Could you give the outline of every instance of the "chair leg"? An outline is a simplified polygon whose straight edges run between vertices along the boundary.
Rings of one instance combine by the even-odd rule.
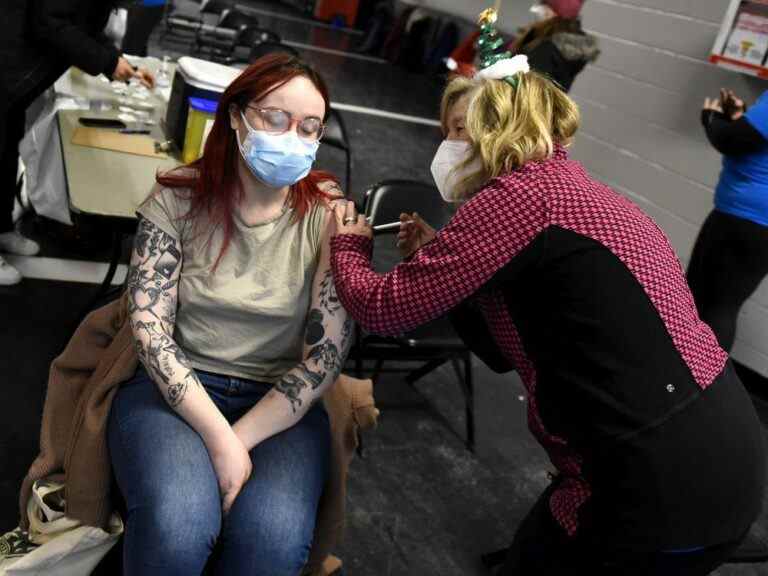
[[[481,556],[481,561],[484,566],[489,569],[494,568],[503,564],[506,560],[509,548],[505,548],[489,553],[485,554]]]
[[[356,450],[357,456],[361,459],[365,459],[366,455],[362,433],[358,430],[356,434],[357,438],[357,445]]]
[[[376,362],[372,376],[372,380],[374,384],[374,387],[377,382],[384,364],[384,360],[382,359],[377,359]]]
[[[22,172],[19,176],[16,185],[15,193],[15,197],[19,204],[22,208],[26,208],[22,196],[22,191],[25,179],[25,172]]]
[[[467,435],[467,445],[469,450],[474,453],[476,448],[475,441],[475,418],[473,365],[471,353],[467,352],[465,359],[465,376],[464,380],[466,387],[466,413]]]
[[[355,353],[355,374],[357,378],[362,379],[364,369],[362,352],[363,346],[359,326],[355,323],[354,332],[354,340],[352,345]]]
[[[463,357],[464,367],[462,371],[458,359],[452,359],[452,363],[460,383],[465,399],[466,439],[466,446],[471,452],[475,452],[475,430],[474,407],[474,390],[472,360],[471,353],[467,352]]]
[[[351,180],[352,162],[351,151],[348,149],[345,150],[346,158],[346,163],[345,186],[346,186],[345,193],[346,195],[351,197],[352,192],[351,187],[352,185]]]
[[[110,291],[111,284],[117,269],[122,251],[122,245],[123,235],[122,231],[117,228],[113,230],[112,239],[112,253],[109,264],[108,270],[98,290],[96,291],[78,316],[78,323],[88,315],[104,298]]]
[[[406,381],[409,385],[413,385],[420,379],[441,366],[449,360],[446,358],[439,358],[429,361],[419,368],[409,373],[406,377]]]

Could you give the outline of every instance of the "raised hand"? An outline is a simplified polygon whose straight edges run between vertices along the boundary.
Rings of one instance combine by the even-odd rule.
[[[744,101],[736,96],[732,90],[726,89],[721,89],[720,94],[720,102],[723,112],[732,120],[737,120],[746,112],[746,106]]]

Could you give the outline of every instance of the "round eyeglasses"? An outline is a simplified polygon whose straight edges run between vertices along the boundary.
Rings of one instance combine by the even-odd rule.
[[[272,134],[284,134],[290,130],[294,122],[293,116],[287,111],[277,108],[264,108],[253,106],[247,106],[245,107],[256,112],[264,127],[264,130]],[[300,139],[310,142],[318,142],[322,137],[325,127],[321,119],[316,117],[308,117],[297,121],[297,134]]]

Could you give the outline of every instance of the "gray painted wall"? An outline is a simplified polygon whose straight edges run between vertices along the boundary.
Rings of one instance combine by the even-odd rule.
[[[594,175],[628,196],[649,213],[666,232],[682,261],[687,263],[698,229],[712,207],[713,191],[719,175],[721,158],[708,144],[699,121],[699,113],[704,96],[715,96],[721,86],[731,88],[751,102],[768,87],[767,82],[714,67],[706,62],[728,5],[728,0],[588,0],[583,15],[584,26],[601,39],[603,53],[599,61],[586,69],[574,84],[572,95],[579,104],[583,115],[583,125],[572,152]],[[734,358],[768,376],[768,282],[765,282],[741,312]]]

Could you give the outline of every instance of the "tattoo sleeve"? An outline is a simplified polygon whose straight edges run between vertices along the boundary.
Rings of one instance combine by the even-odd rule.
[[[325,389],[336,381],[342,369],[351,343],[352,321],[337,296],[326,248],[326,253],[321,259],[313,285],[312,300],[306,323],[304,345],[304,361],[294,369],[287,373],[275,387],[289,401],[294,414],[307,408],[320,398]]]
[[[326,222],[326,230],[321,243],[318,263],[311,286],[311,294],[306,313],[302,359],[279,380],[270,391],[233,425],[233,429],[248,449],[293,426],[300,421],[312,405],[320,401],[325,391],[336,381],[344,363],[347,351],[351,343],[352,322],[338,297],[332,276],[330,260],[330,217]]]
[[[178,283],[181,269],[182,257],[180,242],[146,219],[140,218],[127,282],[129,317],[139,359],[160,388],[170,406],[175,408],[181,404],[190,386],[199,385],[199,381],[183,352],[173,339],[177,304]]]

